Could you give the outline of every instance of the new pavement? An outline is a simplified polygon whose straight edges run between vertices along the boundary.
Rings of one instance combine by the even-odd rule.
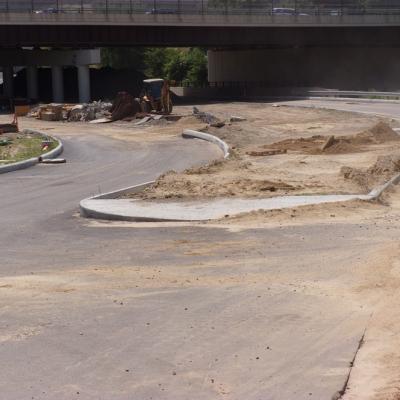
[[[341,223],[276,226],[265,228],[232,229],[205,225],[146,225],[100,222],[81,219],[77,214],[79,201],[87,196],[150,180],[166,170],[181,168],[215,158],[221,153],[206,142],[182,139],[137,147],[102,137],[81,135],[73,138],[64,137],[66,165],[40,165],[30,169],[0,176],[0,397],[8,400],[33,399],[192,399],[261,399],[331,399],[345,384],[353,358],[369,318],[369,311],[350,293],[355,283],[355,273],[367,265],[370,254],[388,242],[397,240],[398,231],[379,223],[371,234],[369,223]]]

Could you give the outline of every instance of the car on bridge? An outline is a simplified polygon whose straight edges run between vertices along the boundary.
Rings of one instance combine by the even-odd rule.
[[[176,9],[157,8],[153,8],[153,9],[146,11],[145,15],[146,14],[150,15],[151,14],[179,14],[179,11]]]
[[[34,11],[35,14],[56,14],[61,12],[62,11],[56,8],[50,7],[48,8],[37,10]]]
[[[296,9],[292,8],[273,8],[272,11],[272,15],[281,15],[300,16],[308,16],[309,14],[301,12],[298,12]]]

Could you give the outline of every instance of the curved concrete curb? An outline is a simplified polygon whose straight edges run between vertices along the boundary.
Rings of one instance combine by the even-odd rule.
[[[400,174],[397,174],[384,184],[372,190],[368,195],[370,198],[370,200],[374,200],[378,199],[385,190],[390,186],[396,184],[400,181]]]
[[[80,203],[81,216],[98,219],[108,220],[129,221],[152,222],[169,222],[174,221],[178,222],[203,221],[221,218],[225,212],[221,216],[215,217],[205,217],[206,211],[200,211],[200,216],[194,217],[191,208],[195,209],[201,207],[199,202],[192,204],[183,203],[178,213],[176,205],[172,205],[173,212],[168,216],[168,209],[171,209],[170,203],[165,206],[165,216],[133,215],[127,211],[127,202],[132,200],[113,200],[123,194],[130,193],[138,193],[155,182],[153,181],[145,183],[84,199]],[[400,174],[397,174],[384,184],[374,189],[369,193],[365,195],[357,194],[350,195],[284,196],[265,199],[264,207],[259,201],[255,201],[256,205],[252,208],[243,209],[240,206],[236,213],[226,209],[227,214],[232,215],[264,209],[269,210],[285,208],[292,208],[304,205],[318,204],[356,200],[372,201],[378,199],[385,190],[390,186],[400,181]],[[214,213],[217,202],[224,203],[220,198],[210,202]],[[265,206],[269,202],[274,202],[278,204],[271,206]],[[246,202],[246,199],[236,199],[241,203]],[[95,207],[96,200],[103,200]],[[110,203],[106,205],[104,201],[109,199]],[[186,210],[190,216],[184,216]],[[315,201],[310,201],[308,200],[315,197]],[[254,199],[249,199],[248,202],[254,201]],[[128,208],[133,204],[129,203]]]
[[[119,207],[120,211],[115,206],[115,201],[111,204],[110,211],[107,211],[108,206],[104,206],[104,201],[100,211],[93,206],[93,201],[100,200],[115,199],[124,194],[131,193],[138,193],[155,182],[155,180],[141,184],[124,188],[119,190],[90,197],[85,199],[80,202],[80,214],[85,217],[98,219],[126,221],[159,222],[180,221],[180,222],[191,221],[208,220],[202,217],[197,219],[183,217],[178,219],[172,216],[168,217],[156,217],[128,215],[122,211],[123,207]],[[384,184],[374,189],[369,193],[365,195],[358,194],[337,196],[333,195],[309,196],[318,198],[315,203],[309,202],[293,204],[286,203],[290,196],[272,198],[277,202],[281,198],[283,204],[263,209],[268,209],[289,208],[301,205],[328,203],[334,201],[340,201],[342,202],[357,199],[367,201],[377,200],[385,190],[390,186],[400,181],[400,174],[397,174]],[[213,135],[202,132],[187,129],[181,134],[185,138],[198,138],[215,144],[224,152],[224,159],[229,158],[229,146],[224,141]],[[291,196],[298,201],[300,197],[308,197],[306,196]],[[182,211],[191,207],[187,204],[182,209]],[[260,207],[253,210],[264,208]],[[112,210],[114,204],[114,212]],[[208,219],[216,219],[212,217]]]
[[[118,219],[118,215],[111,214],[99,212],[94,209],[90,207],[90,202],[94,200],[107,199],[114,199],[124,194],[129,193],[137,193],[143,190],[156,182],[154,181],[150,181],[145,183],[124,188],[114,191],[93,196],[85,199],[80,202],[80,215],[84,217],[91,218],[111,220],[127,220],[122,217]]]
[[[1,166],[0,167],[0,174],[28,168],[33,166],[39,163],[41,159],[50,159],[55,158],[60,155],[63,151],[63,145],[60,139],[52,136],[46,135],[36,131],[25,130],[30,133],[39,134],[45,137],[45,136],[50,137],[58,142],[58,144],[56,148],[44,154],[39,157],[32,158],[18,162]]]
[[[224,159],[228,158],[230,154],[229,149],[230,151],[228,144],[222,140],[217,137],[213,135],[202,132],[187,129],[182,132],[182,137],[187,138],[196,138],[208,141],[215,144],[223,151],[224,155]]]

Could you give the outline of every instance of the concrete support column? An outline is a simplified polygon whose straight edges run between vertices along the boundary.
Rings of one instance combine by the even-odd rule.
[[[14,77],[14,68],[11,66],[4,66],[3,69],[3,94],[8,97],[13,97],[14,93],[14,81],[13,83]]]
[[[61,66],[52,66],[52,86],[53,98],[53,102],[58,103],[62,103],[64,100],[64,95],[63,74],[63,67]]]
[[[81,103],[85,103],[90,102],[91,98],[90,76],[90,70],[88,66],[86,65],[79,65],[78,67],[77,65],[78,75],[78,80],[79,98],[79,102]]]
[[[33,99],[37,99],[39,98],[38,87],[38,68],[35,66],[28,66],[26,70],[27,82],[27,94],[28,98]]]

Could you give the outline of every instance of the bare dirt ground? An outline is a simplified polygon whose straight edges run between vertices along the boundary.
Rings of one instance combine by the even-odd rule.
[[[161,250],[166,253],[183,253],[194,265],[201,264],[202,274],[179,266],[162,266],[146,271],[129,267],[116,269],[95,264],[77,271],[50,272],[54,275],[15,277],[2,280],[2,289],[15,292],[16,301],[24,302],[31,297],[58,297],[80,295],[85,290],[95,298],[106,289],[124,289],[129,297],[134,289],[215,286],[226,288],[254,285],[291,285],[306,294],[318,293],[327,298],[349,298],[371,315],[361,348],[358,353],[343,400],[399,400],[400,385],[398,373],[400,367],[399,342],[400,321],[398,317],[400,277],[399,255],[400,249],[396,242],[387,238],[385,234],[397,228],[400,218],[400,190],[394,189],[384,195],[380,202],[353,202],[302,207],[291,209],[249,213],[211,223],[187,225],[187,232],[194,232],[197,225],[212,229],[216,227],[232,232],[246,232],[246,241],[241,235],[235,241],[211,244],[206,239],[180,237],[163,241]],[[234,157],[231,161],[214,163],[208,167],[190,170],[183,174],[171,173],[159,179],[159,187],[146,197],[182,197],[231,194],[236,195],[265,196],[283,194],[366,191],[392,173],[396,166],[400,145],[386,126],[377,125],[381,119],[345,112],[272,106],[264,104],[242,104],[236,103],[200,107],[224,120],[235,114],[245,117],[247,121],[234,123],[223,128],[208,128],[210,132],[226,140],[234,149]],[[355,229],[360,224],[363,228],[357,240],[370,243],[371,235],[379,245],[368,257],[368,266],[364,263],[348,265],[348,270],[330,279],[317,278],[306,268],[295,279],[289,280],[284,269],[267,274],[265,264],[274,257],[250,255],[255,248],[262,252],[269,243],[256,238],[255,231],[283,226],[287,228],[302,227],[307,241],[307,228],[318,226],[343,227],[343,235],[347,229]],[[20,122],[23,128],[39,129],[54,135],[61,131],[72,136],[79,136],[80,132],[100,134],[128,142],[162,140],[179,135],[184,128],[205,129],[205,125],[192,117],[188,117],[174,124],[139,127],[123,122],[101,126],[82,123],[52,123],[22,118]],[[318,240],[310,228],[309,250],[300,254],[304,260],[321,264],[320,271],[334,267],[340,257],[345,265],[349,256],[340,246],[328,244],[330,253],[325,258],[319,253],[324,247],[313,249],[312,240]],[[145,229],[152,225],[87,221],[91,229],[115,229],[119,227]],[[0,337],[0,342],[16,341],[39,334],[36,327],[28,328],[15,335],[6,333]],[[246,152],[286,147],[287,153],[273,156],[258,157],[250,156]],[[321,152],[321,146],[330,135],[343,139],[335,144],[342,149],[337,152]],[[232,257],[232,250],[243,252],[244,263],[236,265],[233,258],[215,261],[222,248]],[[286,260],[290,268],[290,253],[283,249],[281,260]],[[177,112],[189,115],[192,109],[188,107],[177,107]],[[169,225],[152,224],[156,231],[161,231]],[[89,304],[84,294],[79,300],[80,306]],[[339,241],[337,231],[333,231],[334,241]],[[221,192],[215,192],[216,184],[222,187]],[[151,247],[149,254],[153,257],[155,249]],[[290,243],[290,228],[286,234]],[[359,143],[360,137],[368,140]],[[250,269],[244,272],[244,264]],[[228,393],[224,398],[232,398]]]
[[[386,239],[383,234],[380,248],[368,255],[368,264],[363,263],[358,266],[353,265],[351,274],[340,276],[326,283],[309,281],[305,274],[300,283],[307,293],[317,290],[323,291],[327,296],[350,297],[355,304],[360,304],[362,309],[370,315],[360,347],[350,373],[350,378],[344,394],[341,398],[345,400],[400,400],[400,381],[398,373],[400,366],[400,335],[400,320],[397,315],[400,304],[400,265],[398,261],[400,254],[400,248],[398,244]],[[343,226],[357,225],[366,226],[373,232],[375,227],[382,224],[389,230],[396,227],[399,222],[400,204],[400,189],[396,187],[387,191],[379,201],[370,202],[358,201],[307,206],[290,209],[267,211],[258,211],[227,218],[216,222],[198,223],[210,227],[223,227],[231,232],[246,232],[253,230],[281,227],[305,227],[314,225]],[[178,246],[186,246],[186,254],[194,256],[208,256],[216,250],[211,246],[193,246],[191,241],[182,241]],[[240,276],[240,282],[263,282],[263,276],[247,274],[245,278]],[[192,280],[191,276],[175,277],[175,282],[185,285]],[[116,223],[122,227],[140,229],[141,223]],[[284,275],[274,275],[274,283],[285,281]],[[240,284],[233,277],[229,277],[229,285]],[[254,260],[247,259],[248,264],[258,263]],[[93,225],[102,226],[102,222],[92,222]],[[152,224],[153,229],[162,225]],[[223,282],[224,278],[219,276],[219,282]],[[266,279],[264,283],[271,284],[270,280]],[[342,251],[338,247],[336,255]],[[178,225],[171,223],[171,228]]]
[[[400,139],[389,127],[394,122],[376,117],[341,111],[281,106],[277,107],[267,103],[220,103],[200,107],[201,111],[211,112],[219,119],[228,121],[233,114],[245,117],[246,121],[229,123],[221,128],[210,127],[192,115],[192,107],[182,106],[175,107],[175,113],[184,117],[176,122],[162,120],[135,126],[136,120],[128,122],[120,121],[108,124],[92,124],[81,122],[50,122],[27,118],[20,118],[20,127],[37,129],[50,134],[60,133],[77,136],[82,132],[104,135],[130,144],[163,141],[180,136],[184,129],[204,130],[223,139],[231,146],[232,156],[226,161],[218,160],[205,167],[187,170],[183,173],[169,172],[159,178],[155,186],[140,195],[147,199],[231,196],[248,197],[268,197],[287,194],[366,193],[392,175],[398,168],[397,154],[400,150]],[[251,155],[276,150],[285,154],[258,156]],[[330,136],[333,142],[326,149],[321,150]],[[7,121],[7,117],[0,117],[2,121]]]
[[[221,120],[229,121],[231,115],[238,115],[247,119],[245,121],[228,123],[223,127],[219,128],[208,126],[201,129],[219,137],[228,143],[232,150],[232,156],[226,161],[219,160],[207,166],[188,170],[183,173],[169,172],[160,177],[154,186],[139,196],[146,199],[215,197],[222,196],[255,197],[266,197],[291,194],[366,193],[377,185],[382,183],[398,170],[397,154],[400,150],[400,138],[391,128],[392,121],[366,115],[330,110],[309,109],[290,107],[275,107],[271,104],[259,103],[232,103],[200,107],[202,111],[210,112]],[[185,117],[175,127],[180,129],[188,122],[195,124],[195,117]],[[179,107],[179,113],[189,115],[192,109],[188,107]],[[262,155],[266,152],[277,152],[282,154]],[[324,149],[327,141],[331,136],[329,145]]]

